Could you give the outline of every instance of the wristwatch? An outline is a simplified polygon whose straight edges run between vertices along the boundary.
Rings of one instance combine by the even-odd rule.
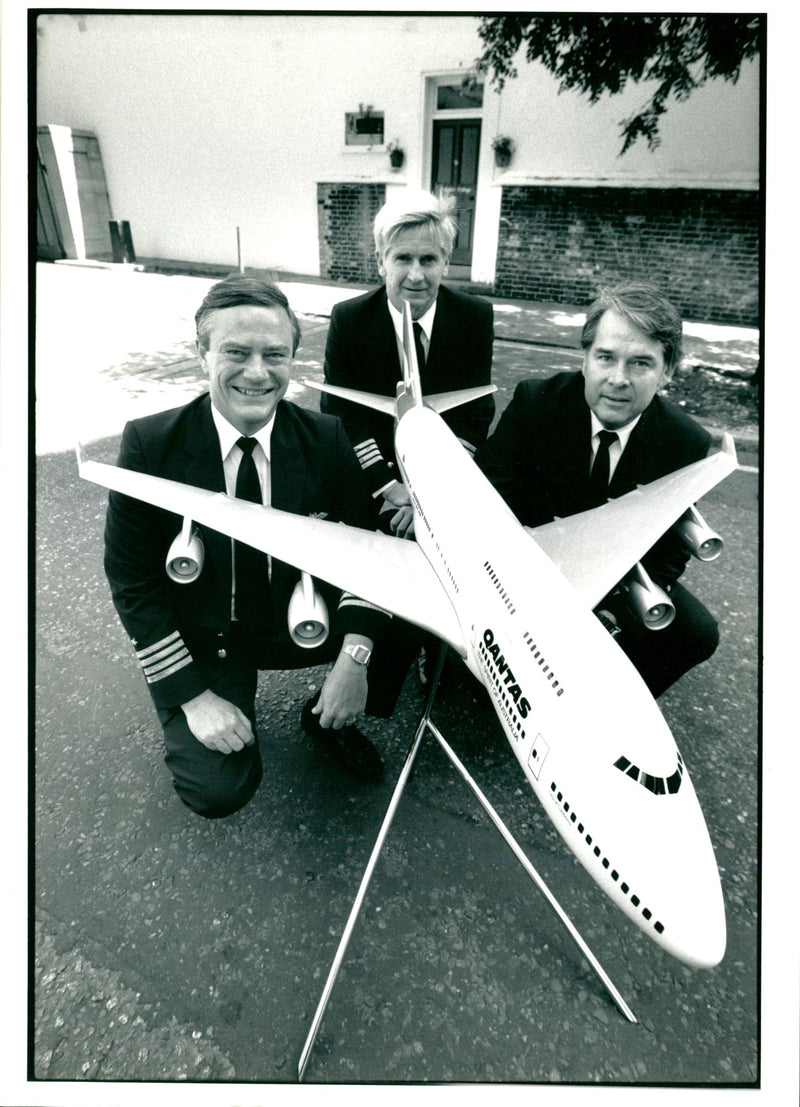
[[[371,658],[372,651],[366,646],[362,644],[352,644],[344,647],[343,652],[347,654],[359,665],[367,666]]]

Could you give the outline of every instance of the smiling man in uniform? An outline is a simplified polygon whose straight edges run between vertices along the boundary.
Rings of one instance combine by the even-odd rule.
[[[582,331],[583,365],[581,373],[560,373],[548,379],[521,381],[490,439],[475,454],[478,465],[524,525],[533,527],[595,507],[706,456],[711,440],[707,431],[659,394],[672,377],[681,358],[682,322],[672,303],[655,287],[646,283],[629,283],[603,291],[589,308]],[[630,608],[622,591],[615,591],[598,605],[602,619],[638,669],[654,696],[660,695],[686,671],[712,655],[719,641],[718,625],[708,611],[679,581],[690,554],[675,532],[668,531],[641,560],[651,579],[668,593],[677,613],[670,626],[656,631],[646,628]]]
[[[211,819],[231,814],[250,800],[262,777],[262,765],[254,704],[258,671],[309,667],[333,660],[319,694],[304,705],[301,724],[355,776],[374,781],[383,769],[375,746],[352,725],[361,712],[385,717],[391,714],[405,674],[392,649],[375,644],[391,617],[350,595],[317,585],[337,619],[326,644],[304,649],[291,640],[287,620],[288,604],[300,576],[296,569],[208,528],[200,528],[205,562],[196,580],[177,582],[165,572],[167,554],[182,525],[178,516],[112,491],[107,515],[105,565],[115,606],[134,646],[163,728],[167,762],[178,795],[194,811]],[[274,284],[236,275],[212,286],[196,314],[197,348],[210,390],[184,406],[129,422],[123,431],[119,466],[269,505],[298,515],[323,517],[374,530],[377,516],[354,453],[339,419],[301,408],[285,399],[301,328],[283,293]]]

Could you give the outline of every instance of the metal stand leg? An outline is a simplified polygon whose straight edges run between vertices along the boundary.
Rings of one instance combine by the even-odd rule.
[[[369,883],[394,815],[411,772],[423,737],[429,723],[429,717],[447,650],[446,646],[442,645],[423,713],[390,801],[341,938],[307,1038],[298,1064],[298,1080],[301,1082],[346,950]]]
[[[587,945],[479,787],[430,718],[430,714],[444,663],[447,647],[443,645],[440,651],[425,707],[386,812],[341,938],[298,1065],[298,1081],[302,1080],[353,929],[375,867],[397,807],[412,771],[425,732],[430,731],[448,758],[471,789],[510,848],[560,919],[621,1012],[630,1022],[637,1023],[636,1018]]]
[[[451,762],[474,793],[488,815],[527,873],[537,886],[570,934],[580,951],[587,960],[623,1015],[632,1023],[637,1023],[636,1018],[575,927],[512,835],[461,761],[442,736],[433,722],[428,719],[427,726]]]

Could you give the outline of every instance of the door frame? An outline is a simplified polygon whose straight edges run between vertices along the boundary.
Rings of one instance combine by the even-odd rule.
[[[489,160],[486,153],[486,126],[488,87],[484,81],[484,99],[481,107],[473,106],[455,109],[437,109],[437,89],[443,85],[458,83],[467,75],[464,69],[429,72],[422,75],[424,119],[423,130],[422,187],[429,189],[433,171],[433,143],[434,125],[435,121],[479,120],[481,124],[481,139],[478,154],[478,168],[476,189],[472,261],[470,266],[450,266],[449,273],[451,277],[469,279],[474,271],[482,209],[482,202],[484,198]]]

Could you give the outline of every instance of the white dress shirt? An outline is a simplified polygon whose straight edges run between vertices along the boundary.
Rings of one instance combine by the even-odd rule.
[[[615,429],[617,440],[609,445],[609,483],[610,483],[623,452],[628,442],[631,433],[641,416],[637,417],[624,427]],[[593,464],[599,445],[599,432],[610,429],[603,426],[593,411],[590,411],[592,431],[591,447],[592,446],[590,469]]]
[[[436,299],[431,306],[415,323],[419,323],[422,332],[421,339],[426,358],[429,352],[431,336],[436,309]],[[404,355],[403,342],[403,316],[387,298],[387,303],[394,328],[397,342],[399,359],[402,368]]]
[[[227,494],[234,498],[239,466],[244,452],[236,444],[242,434],[223,417],[212,404],[210,408],[219,439]],[[267,424],[253,435],[258,444],[252,453],[261,486],[262,502],[267,507],[271,501],[271,482],[270,471],[271,449],[271,436],[274,420],[274,414]],[[232,588],[231,605],[232,618],[235,618],[235,577],[234,540],[231,539]],[[271,580],[272,559],[268,556],[269,574]]]

